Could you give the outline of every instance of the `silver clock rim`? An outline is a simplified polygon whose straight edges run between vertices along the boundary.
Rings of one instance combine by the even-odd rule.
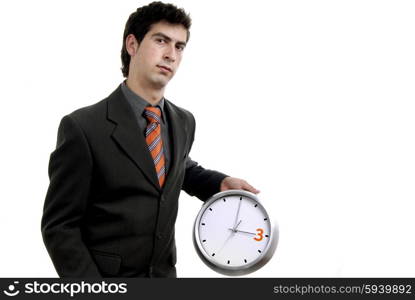
[[[279,234],[278,224],[273,220],[268,211],[264,206],[256,195],[250,192],[242,190],[227,190],[213,195],[203,204],[195,220],[193,228],[193,243],[198,255],[205,264],[213,270],[224,275],[236,276],[245,275],[253,272],[264,266],[272,257],[278,244]],[[205,252],[200,240],[198,225],[202,216],[207,208],[214,202],[222,198],[231,195],[238,195],[250,198],[258,203],[266,213],[270,222],[270,241],[267,245],[262,255],[257,259],[244,266],[233,267],[221,265],[217,263]]]

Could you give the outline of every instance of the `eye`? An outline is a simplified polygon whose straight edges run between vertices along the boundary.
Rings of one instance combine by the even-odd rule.
[[[177,45],[176,48],[177,50],[182,51],[183,51],[185,47],[182,45]]]
[[[157,38],[156,41],[161,44],[167,43],[166,42],[166,40],[161,38]]]

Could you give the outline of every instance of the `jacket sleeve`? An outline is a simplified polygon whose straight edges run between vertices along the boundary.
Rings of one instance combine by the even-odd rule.
[[[92,159],[87,140],[82,130],[72,117],[66,115],[62,120],[59,127],[56,149],[51,153],[49,165],[49,174],[50,182],[45,201],[41,225],[43,240],[57,272],[60,277],[102,277],[87,248],[83,241],[81,231],[82,218],[86,210],[92,169]]]
[[[217,171],[213,170],[206,169],[193,160],[188,156],[186,161],[186,165],[184,181],[182,189],[190,195],[195,196],[201,200],[205,201],[215,194],[220,191],[220,185],[222,181],[227,175]],[[195,120],[192,114],[191,116],[190,121],[190,127],[192,134],[188,153],[189,152],[194,140],[195,132]]]

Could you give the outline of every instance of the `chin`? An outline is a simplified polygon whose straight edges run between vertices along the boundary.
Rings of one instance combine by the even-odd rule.
[[[169,81],[167,80],[155,80],[157,81],[153,81],[153,86],[159,89],[163,88],[167,85]]]
[[[169,83],[170,79],[171,78],[166,78],[164,75],[162,78],[158,77],[159,78],[153,78],[153,82],[154,86],[158,86],[156,87],[162,88],[164,87]]]

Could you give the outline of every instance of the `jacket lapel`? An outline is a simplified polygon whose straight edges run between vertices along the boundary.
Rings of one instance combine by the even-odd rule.
[[[164,185],[163,189],[169,190],[171,185],[174,181],[174,179],[177,175],[180,165],[183,161],[184,156],[185,152],[185,147],[188,134],[188,130],[185,125],[186,123],[182,114],[175,106],[165,99],[165,107],[168,117],[170,132],[170,144],[173,145],[173,149],[171,157],[171,164],[170,169],[167,174],[166,181]]]
[[[107,108],[107,118],[117,125],[112,133],[112,137],[117,144],[121,147],[126,154],[143,173],[148,180],[155,188],[160,189],[152,157],[148,149],[143,132],[140,132],[138,125],[132,110],[124,96],[121,89],[121,85],[108,97]]]

